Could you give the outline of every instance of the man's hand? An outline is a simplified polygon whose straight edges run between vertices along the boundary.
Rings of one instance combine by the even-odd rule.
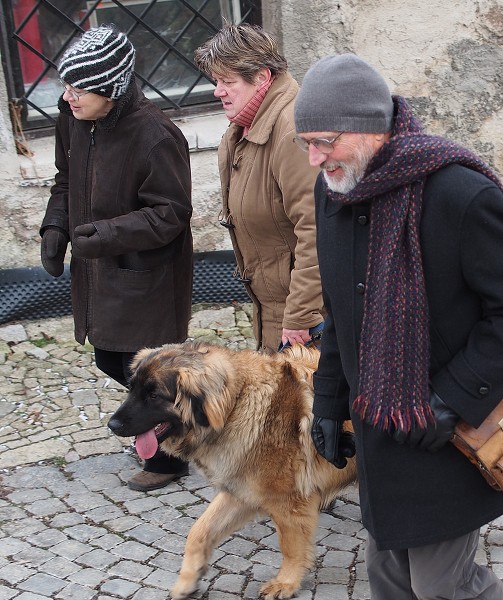
[[[61,228],[54,226],[48,226],[44,231],[41,244],[41,261],[44,268],[48,273],[54,277],[60,277],[64,270],[64,259],[69,238],[66,232]]]
[[[101,240],[94,224],[90,223],[75,227],[74,236],[72,242],[72,255],[78,258],[84,258],[93,259],[101,256],[102,248]]]
[[[315,447],[320,455],[340,469],[344,468],[347,464],[347,458],[353,457],[356,451],[354,433],[342,430],[344,421],[339,421],[327,418],[314,416],[311,433]]]
[[[429,402],[433,412],[435,420],[435,423],[429,423],[426,429],[417,429],[407,433],[400,430],[395,431],[393,436],[396,441],[401,444],[407,444],[414,447],[431,452],[436,452],[446,444],[453,436],[455,427],[460,418],[454,411],[447,406],[435,392],[431,391]]]

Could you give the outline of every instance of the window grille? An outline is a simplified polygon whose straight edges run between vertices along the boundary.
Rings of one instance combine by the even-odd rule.
[[[220,102],[213,97],[214,85],[199,72],[193,61],[194,50],[221,28],[223,21],[260,24],[260,0],[1,0],[0,35],[3,65],[13,117],[20,122],[24,131],[35,133],[53,125],[58,112],[57,101],[62,92],[56,68],[64,51],[81,32],[104,23],[113,23],[126,33],[137,50],[135,71],[145,95],[175,116],[214,107]]]

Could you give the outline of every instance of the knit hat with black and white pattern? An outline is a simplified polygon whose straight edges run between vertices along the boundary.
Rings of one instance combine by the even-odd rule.
[[[121,32],[113,25],[104,25],[87,30],[64,54],[58,68],[60,79],[75,88],[86,90],[113,99],[121,97],[126,91],[132,76],[135,60],[135,49],[125,34]]]

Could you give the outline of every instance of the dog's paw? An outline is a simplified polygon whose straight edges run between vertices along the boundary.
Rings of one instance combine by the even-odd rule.
[[[180,577],[175,583],[175,584],[170,592],[171,600],[184,600],[196,591],[197,591],[198,587],[197,580],[196,582],[192,581],[182,580]]]
[[[286,582],[282,582],[276,579],[272,579],[261,587],[260,592],[260,597],[264,600],[290,599],[297,590],[299,586],[290,584]]]

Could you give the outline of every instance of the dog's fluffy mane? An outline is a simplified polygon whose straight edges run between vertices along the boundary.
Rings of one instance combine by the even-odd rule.
[[[311,384],[313,374],[317,366],[319,354],[317,350],[295,345],[276,355],[270,355],[251,350],[234,351],[222,346],[201,342],[190,341],[183,344],[168,344],[158,348],[144,348],[136,354],[131,365],[134,374],[131,382],[138,378],[146,382],[151,373],[155,373],[156,382],[169,382],[170,378],[169,373],[177,372],[177,384],[178,394],[175,404],[181,411],[183,420],[196,426],[203,423],[195,421],[199,411],[194,411],[194,407],[204,405],[204,411],[210,427],[218,431],[223,427],[232,403],[230,399],[237,394],[239,388],[248,383],[245,378],[247,372],[246,365],[249,360],[260,361],[264,379],[267,379],[268,366],[273,362],[282,364],[288,378],[297,378]]]

